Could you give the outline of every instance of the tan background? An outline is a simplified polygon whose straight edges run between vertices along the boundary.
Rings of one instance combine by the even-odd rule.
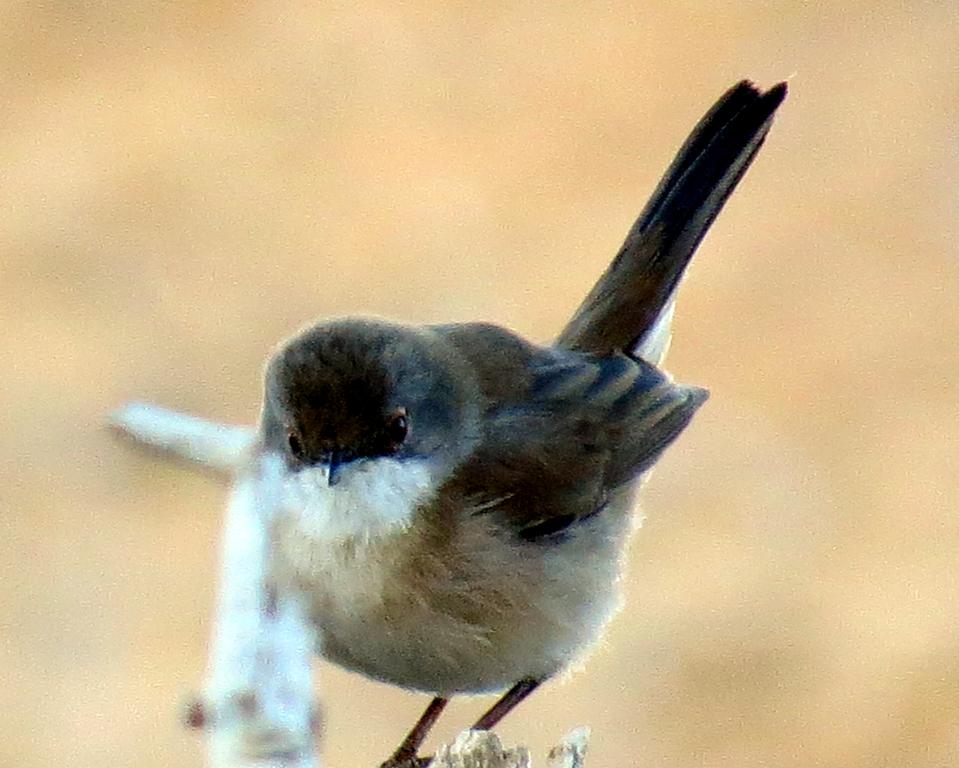
[[[712,99],[743,75],[767,85],[790,76],[792,93],[757,163],[707,239],[682,294],[670,367],[679,379],[710,386],[714,397],[658,469],[647,495],[648,522],[632,546],[628,606],[583,671],[533,697],[501,730],[539,750],[574,725],[593,726],[592,766],[943,766],[959,764],[959,516],[957,512],[959,329],[959,13],[952,2],[573,4],[510,3],[382,4],[103,2],[4,3],[0,8],[0,569],[0,764],[26,766],[193,766],[201,763],[197,739],[177,726],[178,704],[202,677],[223,489],[215,483],[131,453],[100,428],[107,409],[133,397],[240,423],[257,415],[261,363],[277,340],[311,318],[369,311],[416,322],[486,318],[548,340],[611,257],[675,148]],[[322,666],[330,767],[372,766],[391,749],[426,700]],[[448,739],[487,703],[471,700],[454,706],[437,733]]]

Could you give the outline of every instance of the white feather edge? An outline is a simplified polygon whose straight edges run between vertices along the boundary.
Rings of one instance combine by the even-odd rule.
[[[664,362],[670,346],[671,338],[671,327],[675,310],[676,296],[674,292],[651,328],[634,348],[633,352],[647,362],[660,367]]]

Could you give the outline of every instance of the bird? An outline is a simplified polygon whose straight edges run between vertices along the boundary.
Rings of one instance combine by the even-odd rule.
[[[633,527],[634,493],[664,450],[678,438],[707,397],[706,389],[677,383],[659,366],[666,349],[677,288],[697,246],[758,152],[787,91],[785,82],[763,91],[744,79],[725,92],[691,132],[604,274],[553,342],[539,345],[495,324],[482,322],[414,326],[373,318],[350,317],[314,323],[278,346],[266,366],[259,434],[264,449],[283,457],[282,510],[275,534],[275,566],[277,582],[302,594],[324,658],[375,680],[432,695],[431,703],[382,768],[425,765],[419,749],[451,696],[472,694],[502,694],[473,727],[489,730],[544,682],[565,671],[592,647],[621,605],[620,585],[625,549]]]

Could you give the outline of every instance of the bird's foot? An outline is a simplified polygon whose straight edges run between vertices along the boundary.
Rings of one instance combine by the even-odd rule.
[[[380,765],[380,768],[426,768],[433,761],[433,756],[425,756],[409,755],[396,753]]]

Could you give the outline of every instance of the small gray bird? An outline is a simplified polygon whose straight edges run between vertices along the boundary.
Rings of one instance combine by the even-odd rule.
[[[267,366],[260,436],[265,447],[286,456],[284,512],[277,536],[277,577],[306,595],[326,659],[372,678],[436,696],[385,766],[416,765],[419,747],[451,695],[506,691],[474,727],[488,730],[544,681],[565,669],[596,640],[621,603],[618,584],[630,528],[633,493],[647,470],[684,429],[707,396],[706,390],[677,384],[656,367],[665,352],[676,288],[700,240],[754,158],[787,91],[782,83],[763,93],[744,81],[724,94],[693,131],[629,234],[618,255],[552,346],[535,345],[498,326],[480,323],[412,327],[369,319],[347,319],[313,325],[281,346]]]

